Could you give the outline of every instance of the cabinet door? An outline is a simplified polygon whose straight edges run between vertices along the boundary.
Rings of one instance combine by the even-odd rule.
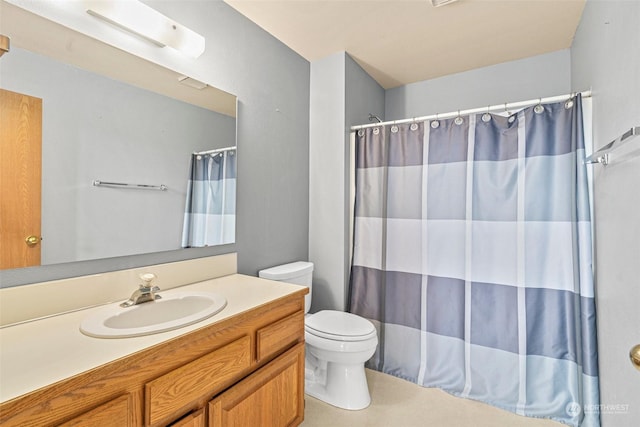
[[[170,425],[170,427],[206,427],[206,423],[205,410],[201,409],[201,410],[197,411],[186,416],[180,420]]]
[[[302,422],[304,407],[304,343],[300,343],[290,350],[216,398],[209,403],[209,427],[274,427],[297,426]]]
[[[133,396],[128,394],[112,400],[94,409],[76,417],[67,422],[59,425],[62,427],[100,427],[119,426],[126,427],[135,425],[133,403]]]
[[[147,383],[145,387],[146,411],[146,421],[147,425],[156,427],[176,419],[195,407],[194,403],[199,401],[204,402],[243,376],[243,372],[249,368],[251,363],[250,337],[244,336],[237,340]]]

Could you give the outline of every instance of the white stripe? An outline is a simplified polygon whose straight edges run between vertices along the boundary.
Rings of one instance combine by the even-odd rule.
[[[212,174],[212,162],[206,162],[207,170],[206,176],[207,178],[207,182],[205,200],[205,210],[204,215],[211,215],[211,205],[210,200],[213,200],[211,176]],[[208,237],[210,232],[209,231],[208,223],[205,222],[203,229],[203,238],[206,240]]]
[[[345,283],[349,284],[349,276],[350,266],[353,265],[354,235],[355,209],[356,180],[355,153],[356,137],[355,139],[356,134],[353,131],[350,135],[349,156],[350,161],[349,162],[349,232],[348,236],[349,248],[349,255]]]
[[[225,214],[226,196],[226,178],[227,180],[226,174],[227,162],[229,153],[226,150],[223,154],[222,163],[223,161],[222,182],[222,186],[221,209],[221,214],[223,215]],[[220,227],[220,237],[222,241],[225,241],[225,237],[224,235],[225,229],[224,224],[225,223],[221,222]]]
[[[471,292],[472,270],[472,261],[473,201],[473,183],[474,161],[475,133],[475,115],[471,115],[469,119],[466,187],[466,209],[465,250],[465,323],[464,332],[465,354],[465,385],[461,395],[464,397],[468,397],[471,387],[471,345],[470,341],[471,323]]]
[[[428,281],[427,277],[428,271],[427,261],[428,249],[428,223],[427,210],[428,188],[428,169],[430,133],[430,122],[428,121],[423,123],[424,127],[423,146],[422,190],[422,207],[421,236],[421,249],[422,253],[421,260],[422,285],[421,294],[421,342],[420,367],[418,377],[418,384],[423,386],[426,373],[427,355],[427,295]]]
[[[519,393],[516,413],[523,415],[526,403],[526,367],[527,347],[526,336],[527,332],[526,319],[526,307],[525,296],[526,292],[525,281],[525,204],[526,150],[525,115],[521,111],[518,115],[518,171],[517,210],[517,293],[518,327],[519,377]]]

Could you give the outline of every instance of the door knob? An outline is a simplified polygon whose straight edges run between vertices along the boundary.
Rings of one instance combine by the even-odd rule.
[[[640,344],[633,346],[630,351],[629,356],[630,358],[632,363],[636,369],[640,370]]]
[[[38,244],[41,239],[37,236],[33,235],[29,235],[25,240],[25,241],[28,246],[32,247]]]

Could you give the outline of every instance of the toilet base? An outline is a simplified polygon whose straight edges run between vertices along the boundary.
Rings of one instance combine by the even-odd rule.
[[[325,368],[317,364],[318,360],[312,356],[306,359],[305,380],[305,393],[326,403],[339,408],[349,410],[361,410],[367,408],[371,401],[364,367],[364,363],[354,364],[342,364],[327,362]]]

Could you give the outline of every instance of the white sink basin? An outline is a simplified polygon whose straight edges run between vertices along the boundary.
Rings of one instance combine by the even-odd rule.
[[[161,299],[124,308],[117,303],[111,304],[100,309],[83,319],[80,326],[80,331],[86,335],[101,338],[122,338],[154,334],[182,327],[196,323],[214,315],[222,310],[227,304],[226,298],[218,294],[209,292],[175,292],[177,293],[161,294]]]

